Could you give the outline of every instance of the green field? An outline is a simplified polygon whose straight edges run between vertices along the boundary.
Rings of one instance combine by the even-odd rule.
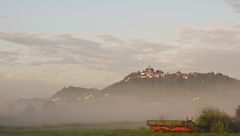
[[[56,126],[26,127],[0,127],[0,136],[240,136],[240,134],[235,133],[225,133],[221,134],[217,133],[154,133],[149,131],[146,127],[136,128],[123,128],[119,129],[119,128],[104,127],[100,126],[101,127],[95,126],[96,127],[87,126],[83,126],[79,125],[81,126]]]

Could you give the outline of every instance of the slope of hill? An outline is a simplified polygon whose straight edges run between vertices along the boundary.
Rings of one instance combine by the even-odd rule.
[[[94,95],[98,93],[98,90],[95,88],[91,88],[89,89],[90,88],[75,87],[71,86],[67,88],[65,87],[60,91],[59,91],[53,96],[51,98],[52,101],[58,101],[62,100],[60,101],[69,100],[77,100],[79,101],[84,100],[88,100],[93,98],[93,96],[94,98],[93,93]]]
[[[190,73],[182,73],[179,71],[174,73],[164,72],[161,70],[155,70],[149,67],[144,70],[132,73],[127,76],[122,80],[107,87],[101,90],[93,89],[89,89],[78,87],[72,87],[64,88],[53,96],[51,98],[53,101],[68,100],[88,101],[92,99],[96,100],[101,99],[116,99],[121,98],[130,97],[138,99],[150,99],[168,96],[168,97],[176,95],[178,96],[182,94],[195,95],[205,94],[212,93],[216,93],[225,95],[227,93],[240,89],[240,81],[236,79],[227,76],[220,73],[213,73],[215,72],[207,73],[196,73],[198,72]]]

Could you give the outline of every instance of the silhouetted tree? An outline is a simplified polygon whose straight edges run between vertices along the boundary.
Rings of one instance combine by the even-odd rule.
[[[33,105],[29,105],[25,107],[22,112],[23,115],[32,116],[34,116],[36,114],[36,110],[34,106]]]
[[[240,121],[240,105],[239,105],[236,110],[236,113],[235,114],[237,119]]]
[[[233,119],[233,130],[239,132],[240,130],[240,105],[239,105],[236,110],[235,113],[235,117]]]
[[[33,123],[35,120],[36,114],[37,116],[37,111],[35,107],[33,105],[29,105],[25,107],[21,113],[19,117],[20,121],[22,121],[22,123]]]

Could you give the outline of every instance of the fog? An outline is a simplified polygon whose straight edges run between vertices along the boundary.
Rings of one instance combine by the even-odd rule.
[[[40,99],[36,98],[32,99],[21,99],[9,101],[1,101],[0,124],[3,125],[15,125],[19,126],[26,125],[47,125],[45,124],[54,125],[76,123],[96,123],[116,121],[121,121],[136,122],[145,121],[149,119],[179,119],[183,120],[187,117],[194,117],[195,120],[203,107],[213,106],[219,108],[234,117],[235,107],[236,109],[240,102],[239,98],[239,90],[228,90],[225,92],[201,92],[201,90],[192,92],[188,90],[179,90],[179,92],[164,93],[162,92],[154,93],[150,92],[147,94],[140,94],[133,96],[132,95],[126,96],[110,94],[108,97],[100,97],[87,101],[77,101],[73,100],[57,101],[52,101],[52,98]],[[130,90],[133,92],[138,90]]]
[[[13,79],[15,80],[1,79],[0,77],[0,99],[3,100],[13,100],[21,98],[33,98],[37,97],[42,98],[46,98],[52,95],[63,86],[64,86],[63,84],[49,83],[44,81],[36,80],[26,80],[20,79],[22,80]]]

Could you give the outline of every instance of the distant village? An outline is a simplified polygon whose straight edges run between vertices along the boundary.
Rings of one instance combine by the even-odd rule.
[[[169,72],[165,72],[161,70],[157,70],[155,71],[149,64],[149,68],[148,66],[145,70],[142,71],[139,71],[133,74],[131,74],[124,79],[124,80],[126,83],[129,79],[134,78],[142,78],[140,79],[149,78],[157,78],[172,77],[170,76],[175,77],[180,77],[187,80],[188,79],[195,76],[202,75],[203,73],[194,72],[192,73],[183,73],[179,71],[171,73]],[[206,74],[210,75],[216,75],[223,76],[223,74],[221,73],[216,73],[216,74],[213,72],[209,73]]]

